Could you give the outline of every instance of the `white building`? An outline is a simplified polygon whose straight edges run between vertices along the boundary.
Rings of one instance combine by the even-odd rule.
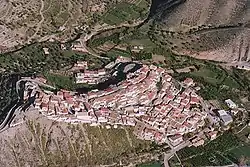
[[[225,126],[232,122],[233,122],[233,118],[230,116],[232,115],[230,115],[224,110],[219,110],[218,112],[219,116],[224,124]]]
[[[172,136],[168,137],[168,138],[171,143],[171,145],[176,146],[182,142],[183,140],[183,139],[182,135],[176,135]]]
[[[43,48],[44,54],[47,55],[49,54],[49,48]]]
[[[225,99],[225,103],[226,103],[228,107],[232,109],[237,108],[237,106],[231,99],[227,99],[226,101]]]

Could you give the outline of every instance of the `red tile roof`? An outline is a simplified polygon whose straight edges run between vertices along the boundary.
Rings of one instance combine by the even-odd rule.
[[[190,103],[195,104],[195,103],[199,103],[201,101],[196,97],[191,97]]]

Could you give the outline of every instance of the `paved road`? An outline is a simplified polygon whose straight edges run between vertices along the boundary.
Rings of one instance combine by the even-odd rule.
[[[16,115],[16,112],[20,112],[22,110],[22,106],[24,105],[17,104],[16,105],[12,107],[5,119],[4,121],[0,126],[0,133],[9,128],[9,126],[13,120],[13,119]]]
[[[243,128],[236,133],[237,134],[238,134],[244,130],[248,125],[247,123]]]
[[[16,89],[18,92],[20,88],[19,84],[20,86],[20,82],[25,81],[23,82],[27,81],[35,83],[41,86],[50,88],[51,89],[56,89],[56,88],[50,85],[46,84],[44,84],[44,83],[33,79],[27,78],[23,78],[21,79],[18,81],[17,81],[16,85]]]
[[[21,112],[22,109],[25,104],[21,102],[20,103],[21,97],[19,95],[20,88],[20,84],[23,80],[24,82],[27,81],[32,82],[37,84],[38,85],[46,87],[53,89],[57,89],[52,86],[48,85],[36,80],[28,78],[23,78],[18,81],[17,80],[16,86],[16,90],[18,95],[18,99],[16,103],[9,111],[6,117],[2,123],[0,125],[0,132],[2,132],[2,131],[7,129],[9,126],[14,117]]]
[[[5,119],[1,124],[0,127],[0,131],[5,128],[5,127],[9,122],[11,119],[13,115],[13,113],[17,107],[17,104],[15,104],[9,111]]]
[[[175,155],[177,155],[176,152],[186,147],[191,144],[190,141],[185,141],[180,144],[179,145],[175,147],[171,145],[168,139],[167,138],[166,142],[170,147],[171,149],[169,153],[164,153],[164,167],[169,167],[169,162],[168,164],[169,159],[170,159]]]
[[[83,48],[90,54],[94,56],[102,59],[107,59],[107,60],[111,59],[107,57],[103,57],[94,52],[93,49],[89,47],[87,47],[87,41],[91,39],[94,36],[103,31],[109,31],[107,30],[117,29],[123,27],[134,27],[139,25],[145,21],[146,20],[142,20],[137,22],[136,22],[132,24],[124,23],[123,23],[119,25],[108,25],[108,26],[96,29],[92,29],[90,34],[88,34],[84,37],[82,39],[82,43],[81,43]]]
[[[23,106],[21,102],[19,101],[21,100],[19,94],[20,84],[22,80],[18,80],[20,81],[17,81],[16,86],[16,91],[18,95],[18,99],[16,103],[9,111],[6,117],[2,123],[0,125],[0,132],[1,132],[6,129],[9,124],[10,126],[10,124],[13,119],[11,119],[15,116],[14,112],[15,114],[15,111],[21,110],[22,106]]]

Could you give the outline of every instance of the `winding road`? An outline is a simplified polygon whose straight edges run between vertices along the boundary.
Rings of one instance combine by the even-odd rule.
[[[13,119],[17,114],[17,113],[21,112],[21,111],[26,104],[27,103],[23,103],[21,102],[21,98],[22,97],[18,96],[17,102],[16,103],[9,111],[6,117],[2,123],[0,125],[0,132],[1,132],[7,129],[11,123]],[[29,81],[30,82],[36,83],[38,85],[50,88],[51,89],[56,89],[55,87],[48,85],[36,80],[28,78],[24,78],[20,79],[20,80],[16,82],[16,91],[18,95],[19,95],[20,92],[20,83],[23,82]]]
[[[186,147],[191,144],[190,141],[185,141],[178,145],[179,146],[173,147],[168,140],[167,138],[166,142],[170,147],[171,149],[169,153],[164,153],[164,167],[169,167],[169,162],[168,164],[169,159],[170,159],[175,155],[176,155],[178,159],[179,159],[176,153],[178,151]]]
[[[110,60],[109,59],[108,57],[104,57],[100,56],[96,53],[93,50],[93,49],[87,46],[87,41],[91,39],[94,36],[103,31],[107,31],[120,28],[125,27],[134,27],[139,25],[145,21],[146,19],[145,20],[141,20],[132,24],[124,23],[123,23],[119,25],[111,25],[97,29],[92,29],[90,34],[85,35],[82,39],[81,42],[82,46],[84,49],[85,50],[90,54],[98,58]]]

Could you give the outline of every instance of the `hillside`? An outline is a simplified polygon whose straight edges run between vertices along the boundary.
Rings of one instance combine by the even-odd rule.
[[[103,165],[116,166],[120,165],[125,166],[132,163],[133,165],[150,160],[155,159],[154,155],[158,155],[154,150],[154,145],[150,142],[137,139],[133,132],[133,128],[119,126],[115,130],[112,126],[110,130],[104,126],[91,126],[84,124],[68,124],[50,120],[40,115],[34,110],[30,110],[30,112],[25,114],[26,121],[21,125],[9,129],[1,133],[0,138],[0,142],[3,147],[1,149],[4,154],[0,154],[0,164],[7,167],[14,166],[39,166],[54,167],[58,166],[62,167],[71,166],[69,167],[92,166],[90,167]]]
[[[170,0],[165,2],[162,6],[159,6],[154,18],[156,22],[154,37],[155,39],[160,40],[160,44],[168,47],[177,54],[189,55],[201,59],[207,59],[212,60],[232,63],[232,62],[241,64],[250,60],[249,47],[249,39],[250,29],[249,25],[250,15],[250,0],[205,0],[207,1],[199,0]]]
[[[65,0],[61,1],[55,0],[23,0],[25,1],[17,0],[0,0],[0,52],[12,49],[22,45],[36,41],[43,41],[49,39],[56,39],[62,41],[66,41],[74,37],[79,33],[87,34],[100,29],[127,23],[131,24],[139,20],[142,20],[147,17],[150,5],[150,1],[144,0],[100,0],[84,0],[80,1],[74,0]]]

